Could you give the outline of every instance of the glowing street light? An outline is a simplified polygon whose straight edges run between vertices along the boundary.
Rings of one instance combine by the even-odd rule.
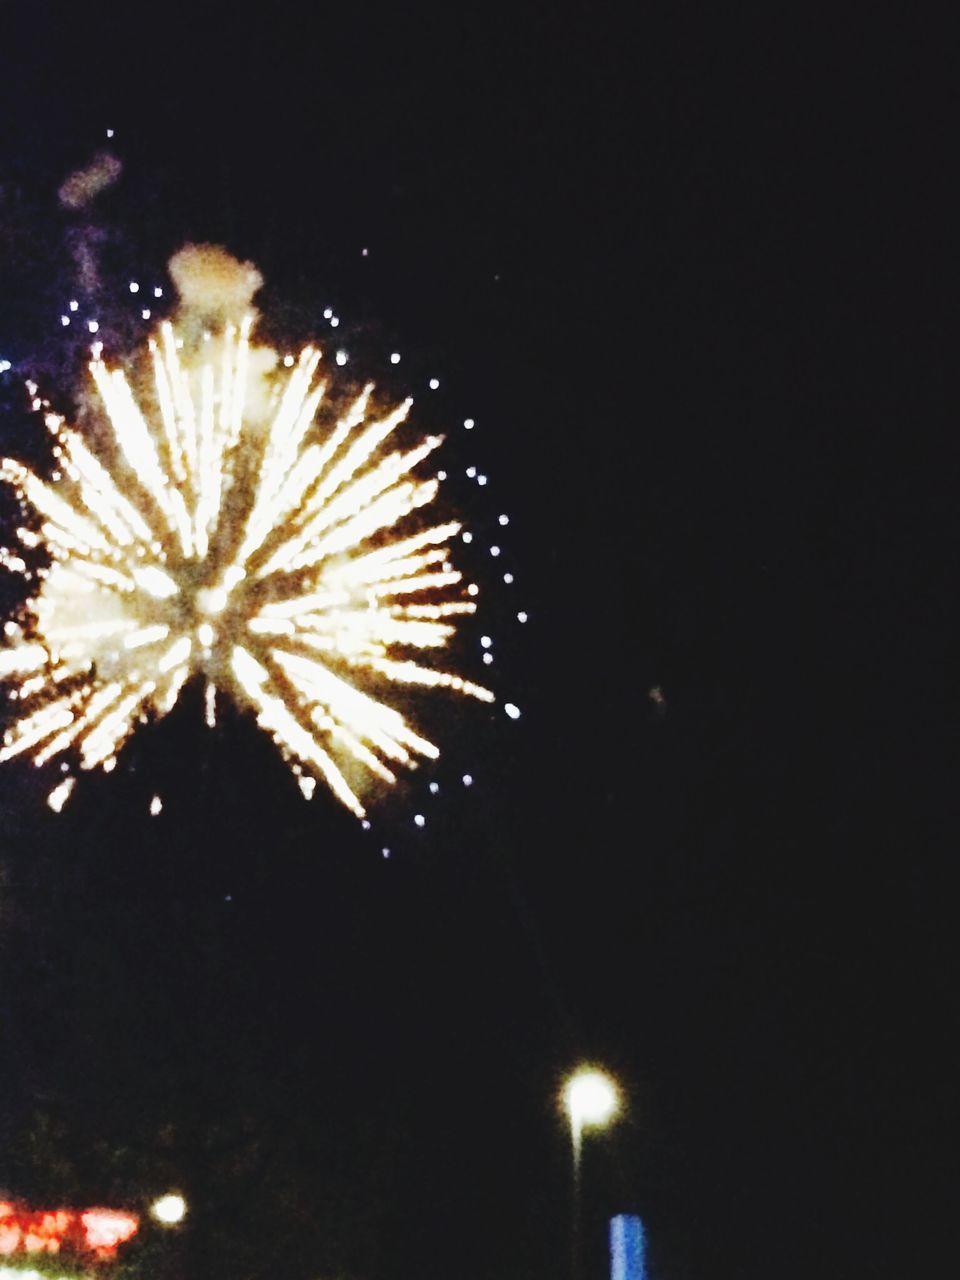
[[[187,1207],[184,1198],[176,1193],[169,1193],[155,1200],[150,1207],[150,1212],[154,1219],[165,1226],[174,1226],[180,1223],[185,1216]]]
[[[619,1090],[610,1076],[595,1068],[583,1067],[577,1069],[567,1080],[562,1093],[564,1108],[569,1119],[573,1162],[573,1200],[572,1211],[571,1268],[573,1280],[578,1280],[580,1268],[581,1166],[583,1129],[605,1127],[615,1118],[620,1102]]]

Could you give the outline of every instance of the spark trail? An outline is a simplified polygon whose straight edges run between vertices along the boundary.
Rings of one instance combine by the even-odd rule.
[[[25,556],[43,546],[51,560],[17,620],[8,622],[0,671],[21,714],[4,736],[0,762],[27,753],[38,767],[65,753],[83,769],[112,769],[124,743],[140,722],[169,713],[191,677],[205,678],[207,723],[213,724],[218,691],[253,709],[309,795],[319,780],[358,817],[365,813],[361,797],[373,779],[392,784],[401,770],[439,752],[391,702],[401,686],[442,689],[492,702],[493,693],[423,658],[446,648],[459,618],[476,609],[447,548],[461,526],[456,520],[431,522],[424,514],[436,498],[439,480],[422,469],[441,437],[408,440],[402,430],[412,401],[378,409],[372,384],[347,397],[324,379],[322,351],[309,345],[281,368],[273,351],[255,344],[253,308],[197,301],[196,271],[179,282],[185,306],[176,324],[164,322],[148,345],[149,378],[139,395],[125,370],[110,367],[95,343],[89,368],[105,428],[95,445],[59,415],[46,413],[59,471],[48,481],[12,458],[0,460],[0,476],[39,519],[16,530],[22,548],[0,548],[0,563],[9,572],[32,576]],[[59,810],[75,784],[72,772],[51,792],[50,805]],[[221,277],[241,265],[216,250]]]

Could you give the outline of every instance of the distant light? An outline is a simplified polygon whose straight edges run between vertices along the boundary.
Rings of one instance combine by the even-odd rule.
[[[498,523],[502,526],[507,526],[509,523],[509,517],[505,514],[501,514],[498,518]]]
[[[505,573],[503,576],[503,582],[509,585],[513,583],[514,579],[514,575],[511,573]]]
[[[390,356],[390,363],[395,365],[399,363],[401,358],[400,353],[396,352],[392,352]]]
[[[324,309],[323,314],[323,318],[327,320],[331,319],[333,315],[333,309],[328,307]]]
[[[98,321],[94,319],[87,322],[87,327],[90,333],[97,333],[99,329],[99,325]]]
[[[331,327],[335,328],[339,326],[340,322],[339,317],[335,316],[331,316],[330,323]]]
[[[175,1225],[182,1221],[186,1213],[186,1203],[183,1197],[176,1193],[170,1193],[159,1198],[151,1204],[150,1213],[156,1220],[164,1225]]]
[[[519,719],[521,714],[520,710],[514,703],[506,703],[504,706],[504,710],[508,717],[514,720]]]
[[[493,660],[493,655],[488,652],[483,654],[483,660],[484,664],[488,665],[492,664]]]
[[[385,847],[381,849],[382,856],[386,859],[390,857],[390,848]]]
[[[197,633],[199,641],[203,647],[208,648],[213,644],[215,637],[215,632],[213,626],[207,622],[203,622],[198,626]]]
[[[11,362],[6,359],[0,359],[0,373],[7,372],[12,366]]]
[[[65,314],[60,316],[61,325],[65,327],[70,324],[70,319],[68,315]]]
[[[471,543],[473,539],[473,534],[469,531],[464,531],[461,536],[462,541],[467,544]]]
[[[600,1126],[610,1120],[617,1109],[619,1097],[616,1085],[605,1073],[594,1069],[583,1069],[578,1071],[568,1080],[563,1092],[564,1104],[573,1126],[578,1130],[585,1126]]]
[[[348,357],[346,352],[342,350],[336,352],[335,361],[338,366],[346,365]]]
[[[528,619],[528,615],[526,611],[519,611],[517,614],[517,618],[520,623],[525,623]]]
[[[428,384],[431,389],[438,389],[440,384],[438,379],[434,377],[430,379]]]
[[[144,320],[149,320],[151,317],[151,313],[150,309],[142,309],[141,315]]]
[[[139,293],[140,284],[132,280],[129,285],[129,291],[133,294]]]
[[[483,635],[480,639],[480,643],[483,648],[487,649],[491,647],[492,643],[491,637],[487,635]]]
[[[477,470],[475,466],[471,466],[466,469],[465,473],[468,478],[473,478],[477,475]]]
[[[419,813],[414,816],[414,821],[415,825],[422,829],[425,825],[425,817]]]
[[[284,366],[288,368],[293,366],[294,362],[294,358],[291,354],[284,355],[283,362]]]
[[[114,135],[114,129],[108,128],[106,131],[106,137],[111,139]]]
[[[475,420],[472,418],[466,418],[463,424],[465,429],[470,430],[474,428],[475,424]]]
[[[446,480],[447,476],[447,472],[445,470],[441,470],[437,472],[437,479],[441,481]]]
[[[462,782],[465,787],[470,787],[473,783],[473,777],[469,773],[462,776]]]
[[[151,816],[155,816],[159,815],[163,807],[162,801],[159,795],[154,795],[150,802],[149,809]]]
[[[500,554],[501,549],[498,545],[494,545],[490,547],[490,555],[497,558]]]
[[[75,300],[71,300],[68,305],[71,312],[76,312],[78,309],[79,303]]]
[[[369,256],[369,249],[365,247],[363,247],[361,252],[363,257]]]
[[[153,291],[154,298],[159,298],[163,296],[163,291],[161,287],[155,287]]]
[[[436,781],[432,781],[429,785],[429,789],[432,794],[436,795],[439,791],[439,785]]]
[[[479,587],[474,583],[470,583],[467,588],[467,594],[471,596],[475,596],[479,594]]]
[[[481,486],[485,486],[487,483],[487,476],[482,474],[477,476],[477,483]]]
[[[364,818],[361,822],[361,825],[364,830],[370,830],[371,826],[370,821]]]

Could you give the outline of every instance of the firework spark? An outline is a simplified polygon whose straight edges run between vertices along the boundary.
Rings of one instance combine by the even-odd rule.
[[[415,514],[435,501],[439,480],[417,471],[442,438],[396,443],[412,401],[378,412],[371,384],[346,399],[321,377],[322,352],[309,346],[280,366],[275,352],[253,342],[255,316],[249,304],[260,277],[222,253],[189,250],[170,264],[185,304],[176,324],[164,323],[149,344],[150,383],[138,396],[125,371],[109,367],[98,342],[89,365],[105,428],[95,446],[57,414],[46,414],[59,470],[49,482],[12,458],[0,461],[0,475],[39,518],[39,527],[17,529],[22,549],[0,549],[5,570],[30,577],[29,554],[42,544],[51,558],[20,618],[5,625],[10,644],[0,651],[0,675],[23,712],[4,737],[0,762],[28,752],[38,767],[65,752],[77,752],[81,769],[113,769],[120,748],[140,722],[169,713],[192,675],[206,679],[206,721],[213,724],[218,690],[252,709],[310,795],[319,779],[357,816],[365,814],[360,797],[369,781],[394,782],[397,770],[439,753],[391,703],[391,686],[434,687],[493,701],[490,691],[417,658],[448,646],[458,616],[474,612],[475,604],[449,557],[448,543],[461,529],[457,521],[433,523]],[[51,807],[61,808],[75,782],[67,775],[50,794]]]

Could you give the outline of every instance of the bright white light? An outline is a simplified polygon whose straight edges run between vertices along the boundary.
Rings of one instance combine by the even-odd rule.
[[[79,304],[77,300],[72,300],[68,303],[70,312],[75,312],[78,310]]]
[[[488,652],[483,654],[483,660],[484,664],[489,665],[493,663],[493,657],[491,653]]]
[[[593,1069],[583,1069],[577,1071],[567,1082],[563,1091],[563,1101],[572,1126],[576,1132],[586,1126],[597,1127],[605,1125],[614,1115],[620,1102],[616,1084],[603,1072]]]
[[[75,778],[70,777],[65,779],[54,788],[49,794],[47,803],[54,812],[59,813],[69,797],[75,784]]]
[[[8,371],[12,366],[9,360],[4,359],[0,361],[0,373]]]
[[[505,703],[504,709],[509,718],[516,720],[520,718],[521,713],[519,708],[514,703]]]
[[[468,478],[473,478],[477,475],[476,466],[471,466],[466,469],[465,473]]]
[[[178,593],[177,583],[163,570],[157,566],[149,565],[133,570],[133,576],[138,585],[151,596],[158,599],[166,599]]]
[[[395,365],[399,363],[401,358],[400,353],[396,352],[392,352],[390,356],[390,363]]]
[[[482,474],[477,476],[477,483],[481,486],[485,486],[487,482],[487,476]]]
[[[288,354],[284,356],[283,361],[284,366],[288,368],[292,367],[295,362],[292,354]]]
[[[528,615],[526,611],[519,611],[517,614],[517,618],[520,623],[525,623],[528,619]]]
[[[329,320],[332,318],[333,314],[332,308],[324,308],[323,315],[323,319]]]
[[[341,350],[336,353],[335,359],[338,366],[342,366],[346,364],[348,359],[346,351]]]
[[[440,384],[438,379],[434,377],[429,380],[429,384],[430,389],[438,389]]]
[[[502,526],[507,526],[509,523],[509,517],[505,514],[501,514],[498,518],[498,523]]]
[[[132,280],[129,285],[129,289],[132,294],[138,293],[140,287],[138,283]]]
[[[496,557],[500,555],[501,550],[498,545],[494,545],[490,547],[490,552],[491,556]]]
[[[164,1225],[175,1225],[182,1221],[186,1212],[186,1202],[180,1194],[170,1193],[159,1198],[151,1205],[150,1212],[155,1219]]]
[[[113,138],[115,130],[109,127],[106,131],[107,138]]]
[[[473,534],[469,531],[464,531],[461,536],[463,542],[467,544],[471,543],[473,539]]]
[[[503,576],[503,582],[509,585],[513,583],[514,577],[512,573],[505,573]]]
[[[425,817],[419,813],[414,816],[414,822],[419,828],[423,828],[425,825]]]
[[[470,430],[475,426],[475,420],[472,418],[466,418],[463,424],[465,429]]]
[[[162,297],[163,292],[161,287],[155,287],[153,291],[154,297],[158,298]]]
[[[431,793],[435,795],[439,792],[439,785],[435,780],[429,784],[429,789]]]
[[[462,782],[464,786],[468,787],[473,784],[473,779],[472,775],[468,774],[464,774],[462,778]]]
[[[339,326],[340,321],[338,317],[334,316],[330,318],[330,325],[335,328]]]
[[[141,315],[144,320],[149,320],[151,317],[151,313],[150,309],[142,309]]]
[[[155,816],[159,815],[163,807],[162,801],[159,795],[154,795],[150,802],[149,809],[151,816]]]
[[[483,648],[487,649],[491,647],[492,643],[491,637],[487,635],[483,635],[480,639],[480,643]]]
[[[64,314],[60,316],[61,325],[65,327],[70,325],[70,317]]]
[[[99,329],[99,325],[98,321],[94,319],[87,322],[87,327],[90,333],[96,333]]]
[[[215,631],[211,624],[204,622],[199,625],[197,631],[198,638],[202,646],[206,648],[210,648],[214,642],[215,636]]]

